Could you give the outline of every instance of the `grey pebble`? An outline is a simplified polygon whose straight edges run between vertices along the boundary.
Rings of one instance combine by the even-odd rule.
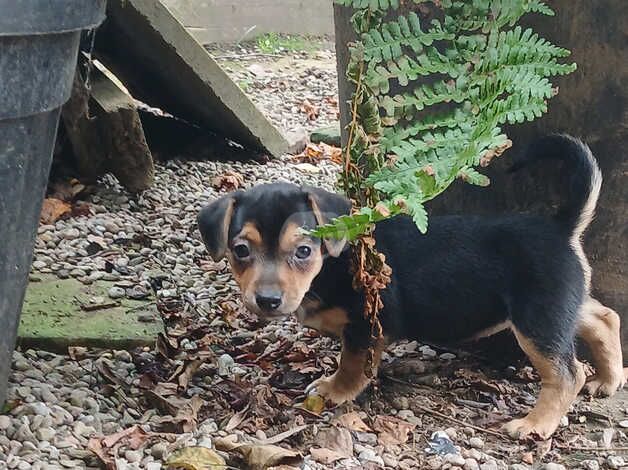
[[[108,290],[108,296],[112,299],[116,299],[124,297],[126,294],[126,290],[120,287],[114,286]]]

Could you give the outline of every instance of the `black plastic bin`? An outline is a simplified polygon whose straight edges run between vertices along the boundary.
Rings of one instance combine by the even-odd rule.
[[[61,106],[69,97],[76,65],[81,30],[91,29],[99,25],[105,17],[105,0],[0,0],[0,408],[5,401],[7,383],[23,300],[32,258],[32,253],[41,207],[49,172]]]

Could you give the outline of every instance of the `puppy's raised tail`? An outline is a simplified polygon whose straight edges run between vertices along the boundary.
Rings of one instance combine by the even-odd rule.
[[[571,234],[571,239],[578,242],[593,219],[602,183],[602,175],[596,160],[588,146],[574,137],[556,134],[543,137],[537,140],[530,145],[525,153],[516,159],[510,171],[516,171],[532,162],[551,159],[564,161],[568,188],[567,200],[562,203],[555,216],[556,220]]]
[[[586,288],[590,290],[591,269],[582,247],[581,237],[593,219],[602,184],[602,175],[596,160],[588,146],[576,138],[566,135],[550,135],[541,138],[530,145],[525,153],[518,157],[510,171],[516,171],[532,162],[549,159],[564,161],[568,188],[567,199],[560,205],[555,217],[557,221],[569,235],[570,243],[581,262],[584,273]]]

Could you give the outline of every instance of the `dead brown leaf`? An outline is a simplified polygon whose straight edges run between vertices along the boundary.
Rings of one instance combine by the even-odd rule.
[[[308,395],[304,401],[303,406],[305,409],[317,415],[319,415],[325,408],[325,402],[324,398],[319,395]]]
[[[271,466],[284,465],[293,465],[300,464],[304,457],[299,453],[274,445],[240,444],[228,438],[219,438],[214,441],[215,449],[229,452],[234,451],[240,454],[248,464],[252,470],[263,470]]]
[[[310,451],[311,457],[316,461],[322,464],[326,465],[330,465],[339,460],[346,458],[346,456],[338,452],[329,449],[321,448],[311,448]]]
[[[179,399],[179,401],[183,401],[183,402],[174,416],[164,416],[158,421],[163,431],[167,432],[182,433],[180,432],[186,433],[194,431],[197,426],[197,420],[198,412],[203,404],[203,400],[198,396],[194,396],[188,400]],[[174,397],[168,400],[162,399],[171,405],[175,406]]]
[[[306,114],[308,120],[312,121],[317,119],[320,113],[319,108],[310,102],[309,100],[305,99],[300,107],[300,111]]]
[[[218,454],[214,451],[206,447],[186,447],[175,452],[165,461],[166,468],[190,470],[205,470],[209,469],[222,470],[227,468],[225,460]]]
[[[210,181],[213,187],[218,190],[233,191],[241,187],[244,183],[244,179],[242,175],[234,171],[227,171],[221,175],[215,177]]]
[[[298,426],[294,427],[276,435],[265,439],[258,442],[258,444],[262,445],[277,444],[282,441],[294,435],[299,433],[309,426],[305,424]]]
[[[362,432],[372,432],[368,425],[362,420],[357,412],[353,411],[342,415],[334,419],[332,423],[346,428],[353,431]]]
[[[339,148],[322,142],[318,144],[308,143],[303,151],[299,154],[294,156],[296,160],[307,163],[315,164],[322,160],[330,160],[338,164],[342,163],[342,150]]]
[[[532,452],[527,452],[523,454],[521,458],[521,461],[527,464],[532,465],[534,462],[534,456]]]
[[[492,149],[486,151],[480,160],[480,166],[484,167],[488,166],[493,158],[501,156],[504,152],[512,146],[512,140],[507,139],[500,145]]]
[[[137,425],[131,427],[117,433],[101,438],[91,438],[88,443],[88,449],[94,453],[101,461],[107,470],[116,470],[115,457],[117,453],[117,448],[123,446],[133,450],[137,450],[144,446],[150,436]]]
[[[77,361],[78,361],[82,360],[86,358],[88,349],[86,347],[70,346],[68,348],[68,354],[72,360]]]
[[[65,216],[68,216],[72,211],[71,204],[56,198],[46,198],[43,203],[40,218],[40,222],[45,225],[49,225],[53,224],[58,220]]]
[[[178,388],[179,394],[187,390],[189,383],[193,376],[200,366],[202,362],[199,360],[193,360],[186,365],[183,371],[178,378]]]
[[[316,446],[336,452],[342,455],[346,458],[353,456],[353,439],[349,430],[341,427],[332,426],[329,428],[320,430],[316,437],[315,442]]]
[[[116,466],[115,461],[113,456],[109,455],[107,449],[103,448],[100,438],[90,438],[88,442],[87,449],[96,455],[100,460],[104,466],[105,470],[116,470]]]
[[[378,440],[380,444],[387,445],[398,445],[406,443],[408,440],[410,432],[413,431],[416,425],[392,416],[378,415],[373,424],[373,428],[378,434]]]
[[[250,405],[247,405],[244,409],[234,414],[229,420],[224,429],[227,433],[237,428],[246,418],[249,411]]]

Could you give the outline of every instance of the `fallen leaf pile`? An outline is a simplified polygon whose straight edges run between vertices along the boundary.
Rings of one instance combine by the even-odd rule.
[[[239,173],[234,171],[228,171],[224,173],[213,178],[211,182],[212,185],[215,189],[228,192],[236,190],[240,188],[244,184],[244,180],[243,176]]]
[[[301,162],[314,165],[321,160],[330,160],[337,164],[342,164],[342,150],[338,147],[326,144],[322,142],[318,144],[310,143],[307,144],[305,149],[301,153],[296,155],[292,158]]]
[[[74,178],[66,181],[57,182],[52,185],[49,195],[44,199],[40,216],[40,223],[46,225],[50,225],[61,219],[65,219],[74,216],[86,215],[89,214],[89,204],[85,202],[80,202],[76,199],[85,191],[86,187]]]
[[[312,121],[317,119],[320,113],[319,108],[306,99],[303,102],[300,107],[300,111],[306,115],[308,120]]]

